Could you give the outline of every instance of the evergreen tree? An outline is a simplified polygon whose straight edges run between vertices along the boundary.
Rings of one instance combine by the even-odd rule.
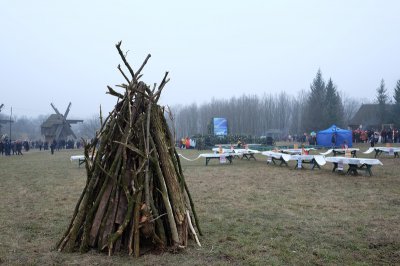
[[[319,69],[313,82],[310,86],[310,92],[309,96],[305,110],[304,121],[304,128],[305,132],[309,132],[313,130],[320,130],[324,128],[326,124],[324,116],[325,116],[323,111],[324,109],[326,94],[326,89],[324,79],[323,81],[321,70]]]
[[[386,110],[386,106],[388,99],[387,91],[385,87],[385,83],[383,79],[382,78],[380,86],[377,89],[377,95],[378,111],[378,116],[381,124],[385,123]]]
[[[386,104],[388,99],[387,92],[386,87],[385,89],[385,84],[384,79],[381,80],[381,84],[377,89],[377,103],[380,104]]]
[[[395,104],[400,104],[400,80],[398,80],[396,86],[394,90],[394,94],[393,97],[395,101]]]
[[[336,88],[333,83],[331,78],[330,78],[326,86],[326,92],[324,109],[325,113],[324,117],[325,127],[332,126],[330,125],[335,124],[339,126],[343,126],[343,120],[344,110],[341,98]]]
[[[396,124],[396,127],[400,127],[400,80],[398,80],[394,90],[394,96],[393,94],[394,101],[394,105],[393,112],[392,116],[395,124]]]

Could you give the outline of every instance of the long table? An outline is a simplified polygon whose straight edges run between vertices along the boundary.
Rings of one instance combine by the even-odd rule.
[[[74,161],[78,161],[78,165],[80,168],[80,164],[81,166],[85,161],[86,160],[84,155],[74,155],[70,157],[71,162]]]
[[[332,148],[334,149],[330,149],[323,153],[319,153],[322,155],[327,155],[333,152],[333,155],[336,156],[338,154],[345,154],[346,151],[348,151],[350,152],[352,157],[357,157],[356,154],[359,149],[357,148],[349,148],[345,149],[341,148]]]
[[[229,162],[231,165],[234,154],[230,153],[220,153],[222,154],[216,153],[210,153],[206,154],[200,154],[199,157],[202,157],[206,159],[206,167],[211,159],[216,159],[221,160],[221,158],[226,158]]]
[[[367,154],[369,154],[375,151],[375,158],[379,157],[382,153],[385,153],[390,155],[394,155],[394,158],[399,158],[400,147],[371,147],[366,151],[362,153]]]
[[[337,157],[327,157],[324,159],[328,162],[332,162],[334,166],[332,172],[335,172],[336,169],[340,170],[344,170],[344,166],[346,163],[349,167],[346,173],[347,174],[359,175],[358,174],[358,170],[362,170],[366,172],[371,176],[372,176],[372,169],[371,171],[372,166],[377,165],[384,165],[377,159],[359,158]]]
[[[237,149],[239,148],[232,149],[228,149],[222,148],[222,153],[228,153],[233,155],[234,156],[238,156],[236,157],[242,156],[241,159],[245,159],[244,158],[248,160],[252,159],[256,160],[256,159],[254,155],[260,153],[260,151],[251,149]],[[217,153],[221,150],[218,148],[213,148],[212,151]]]
[[[304,164],[308,164],[313,165],[311,169],[318,168],[322,168],[319,166],[325,165],[326,163],[324,156],[320,155],[302,155],[297,154],[291,155],[284,153],[272,151],[266,151],[261,154],[268,157],[268,161],[266,162],[276,164],[279,162],[279,166],[285,165],[288,166],[288,162],[292,160],[297,161],[296,168],[304,168]]]
[[[297,149],[280,149],[280,152],[293,155],[301,155],[303,151],[303,149],[299,148]],[[313,148],[304,148],[304,150],[308,152],[312,150],[317,150]]]
[[[256,160],[255,156],[253,155],[261,153],[259,152],[261,151],[250,149],[234,149],[234,152],[242,155],[241,159],[245,159],[244,158],[248,160],[252,159]]]
[[[317,167],[319,169],[321,169],[320,165],[321,166],[322,166],[326,164],[326,160],[325,160],[324,156],[320,155],[302,155],[294,154],[296,155],[291,155],[290,161],[291,160],[293,160],[298,161],[298,162],[295,167],[296,168],[304,168],[303,164],[308,164],[312,165],[312,170]]]
[[[261,154],[268,157],[268,161],[266,162],[276,164],[276,162],[280,162],[280,166],[284,165],[288,166],[287,162],[290,160],[291,156],[291,155],[278,152],[270,151],[265,151],[261,153]]]

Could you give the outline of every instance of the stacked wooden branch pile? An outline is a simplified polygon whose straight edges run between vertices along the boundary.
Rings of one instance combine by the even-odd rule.
[[[110,256],[115,252],[126,252],[136,257],[150,250],[174,250],[185,247],[188,242],[188,237],[192,237],[200,246],[194,226],[201,234],[193,203],[181,167],[179,158],[174,146],[174,142],[164,117],[163,108],[157,104],[161,92],[169,80],[166,73],[160,84],[150,88],[140,80],[141,72],[150,57],[149,54],[138,70],[134,72],[122,51],[120,42],[116,46],[121,57],[130,74],[130,80],[119,65],[118,69],[128,83],[118,86],[124,88],[124,93],[119,93],[108,86],[108,93],[118,98],[115,108],[104,121],[101,128],[93,142],[85,145],[87,180],[84,190],[76,206],[70,223],[64,235],[57,244],[57,250],[70,252],[78,250],[85,252],[92,248],[96,248],[101,251],[107,251]]]

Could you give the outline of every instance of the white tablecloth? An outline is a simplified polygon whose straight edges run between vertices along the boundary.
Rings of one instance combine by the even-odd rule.
[[[391,151],[396,152],[400,152],[400,148],[398,147],[371,147],[366,151],[362,153],[367,154],[369,154],[373,152],[374,151],[381,151],[386,153],[390,153]]]
[[[380,160],[376,159],[362,158],[355,158],[341,157],[337,156],[339,157],[325,157],[325,160],[328,162],[335,163],[339,163],[340,161],[344,164],[356,164],[376,165],[383,165]]]
[[[322,155],[327,155],[333,152],[333,151],[338,152],[345,152],[347,150],[350,152],[355,151],[359,151],[359,149],[358,148],[354,148],[342,149],[343,148],[338,149],[334,148],[336,149],[330,149],[323,153],[319,153]]]
[[[265,151],[261,153],[261,154],[265,156],[270,157],[277,159],[281,159],[282,158],[285,162],[286,160],[286,162],[290,160],[291,156],[292,155],[277,152],[269,151]]]
[[[227,157],[228,156],[232,156],[235,154],[229,153],[221,153],[223,154],[215,153],[203,153],[205,154],[201,154],[197,157],[193,159],[188,158],[182,155],[183,154],[178,154],[180,157],[188,161],[195,161],[200,158],[219,158],[223,156]]]
[[[246,154],[252,153],[256,154],[261,152],[260,151],[251,149],[227,149],[223,148],[222,151],[224,153],[229,153]],[[212,148],[212,151],[215,152],[219,152],[220,149],[218,148]]]
[[[215,153],[207,153],[203,154],[200,154],[199,157],[208,158],[219,158],[223,156],[228,157],[226,156],[231,156],[234,154],[230,153],[221,153],[223,154]]]
[[[317,164],[321,166],[326,164],[326,160],[325,160],[324,156],[320,155],[291,155],[290,161],[291,160],[300,160],[298,159],[310,161],[314,159],[317,163]]]
[[[74,155],[70,157],[71,162],[72,161],[83,160],[85,159],[85,156],[83,155]]]
[[[284,153],[291,154],[300,154],[302,153],[302,149],[281,149],[280,151]],[[315,150],[317,149],[311,148],[304,148],[305,151]]]

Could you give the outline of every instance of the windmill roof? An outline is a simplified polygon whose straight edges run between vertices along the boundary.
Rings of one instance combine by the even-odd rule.
[[[49,128],[55,125],[62,124],[63,122],[62,115],[55,114],[51,114],[46,121],[45,120],[41,126],[42,127],[47,127]]]

